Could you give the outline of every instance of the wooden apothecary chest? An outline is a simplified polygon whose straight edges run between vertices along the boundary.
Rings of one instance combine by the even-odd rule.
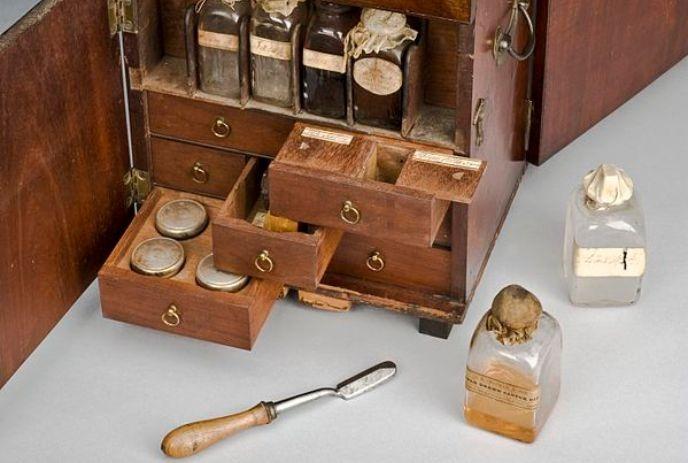
[[[422,331],[446,337],[452,324],[461,322],[529,157],[543,161],[551,152],[528,152],[531,129],[537,134],[530,145],[550,150],[561,145],[545,116],[558,110],[551,91],[557,87],[540,74],[532,78],[533,63],[495,52],[497,32],[507,30],[512,14],[519,18],[512,45],[516,51],[528,47],[526,12],[535,17],[535,6],[510,1],[470,0],[435,2],[404,0],[341,0],[348,4],[405,12],[422,24],[422,40],[408,59],[417,61],[405,91],[409,103],[400,133],[321,118],[253,102],[248,94],[238,101],[201,93],[188,77],[184,19],[190,0],[45,0],[0,38],[0,103],[2,155],[0,177],[3,186],[1,243],[3,266],[0,272],[0,384],[6,381],[105,264],[100,274],[104,314],[116,319],[249,349],[285,283],[302,291],[306,301],[332,303],[365,302],[419,317]],[[127,259],[134,242],[152,234],[151,216],[165,200],[182,197],[196,198],[207,206],[214,225],[186,246],[189,270],[170,280],[151,279],[130,272]],[[191,265],[214,247],[219,264],[248,272],[256,250],[272,248],[276,257],[292,264],[253,282],[239,294],[217,294],[198,287],[193,280]],[[314,225],[309,232],[282,238],[252,229],[245,221],[245,209],[260,174],[267,169],[271,177],[271,201],[280,214]],[[548,55],[560,37],[546,27],[560,27],[563,15],[581,13],[571,5],[568,11],[543,0],[539,6],[538,39],[548,47],[537,50],[534,71],[558,73],[560,57]],[[688,52],[685,29],[673,24],[672,35],[655,39],[664,53],[652,65],[652,77]],[[310,138],[307,162],[294,151],[307,129],[350,136],[358,152],[335,148],[333,158],[325,141]],[[628,75],[629,87],[604,105],[609,110],[650,80],[645,72]],[[340,206],[349,201],[364,217],[354,225],[339,220]],[[606,113],[598,110],[580,119],[579,133]],[[183,322],[173,327],[161,322],[172,305]],[[688,18],[685,6],[657,0],[675,9],[677,18]],[[122,38],[124,74],[121,67],[118,37]],[[247,244],[239,249],[226,244],[236,239]],[[619,73],[627,71],[623,63],[614,66]],[[662,19],[651,15],[637,22]],[[123,75],[128,92],[127,102],[122,84]],[[133,219],[133,204],[141,211]]]

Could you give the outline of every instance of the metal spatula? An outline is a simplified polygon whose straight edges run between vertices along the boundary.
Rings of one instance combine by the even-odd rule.
[[[271,423],[283,412],[326,396],[335,396],[345,400],[349,400],[367,392],[392,378],[396,372],[396,365],[392,362],[388,361],[379,364],[348,379],[339,384],[334,388],[323,388],[276,402],[262,402],[246,411],[228,416],[197,422],[184,425],[172,431],[163,439],[161,447],[163,452],[168,456],[178,458],[190,456],[238,432],[252,427]]]

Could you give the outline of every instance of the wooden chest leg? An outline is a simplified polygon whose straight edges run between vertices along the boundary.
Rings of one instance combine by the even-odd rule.
[[[454,325],[451,323],[447,323],[434,320],[419,318],[419,331],[420,333],[443,339],[448,339]]]

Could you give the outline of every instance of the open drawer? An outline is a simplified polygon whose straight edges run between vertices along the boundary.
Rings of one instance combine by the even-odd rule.
[[[415,246],[430,247],[434,241],[451,202],[470,203],[486,167],[484,162],[455,155],[450,151],[407,142],[350,133],[306,125],[298,123],[269,169],[271,210],[274,214],[302,222],[340,229],[350,233],[383,238],[388,240]]]
[[[195,277],[199,261],[212,252],[210,227],[197,237],[180,242],[184,248],[186,259],[184,266],[175,276],[168,279],[142,275],[133,271],[130,267],[131,254],[137,245],[147,239],[160,236],[155,227],[155,215],[159,208],[169,201],[181,198],[189,198],[201,202],[206,208],[211,221],[216,216],[222,205],[222,201],[156,187],[146,201],[142,210],[129,227],[99,273],[99,282],[103,315],[108,318],[245,349],[251,349],[275,301],[279,297],[283,285],[269,280],[252,279],[240,292],[230,293],[209,290],[197,285]]]
[[[305,289],[315,289],[320,281],[343,235],[341,230],[299,225],[298,231],[283,232],[271,231],[262,226],[261,220],[256,221],[256,215],[265,213],[262,203],[260,183],[266,168],[262,161],[252,158],[248,162],[244,170],[212,224],[213,242],[215,265],[220,269],[266,279]]]

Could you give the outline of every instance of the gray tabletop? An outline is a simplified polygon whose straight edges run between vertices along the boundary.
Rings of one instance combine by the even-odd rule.
[[[678,462],[688,460],[688,334],[688,246],[685,235],[688,228],[688,59],[683,62],[542,167],[530,166],[463,326],[457,326],[447,342],[416,334],[416,320],[365,306],[345,314],[322,313],[284,300],[276,305],[253,352],[246,352],[105,320],[100,315],[97,285],[93,285],[0,393],[0,460],[11,462],[141,462],[168,461],[159,451],[160,438],[171,428],[186,421],[239,411],[262,400],[277,399],[322,385],[330,385],[370,365],[389,359],[398,362],[399,373],[392,383],[350,402],[327,400],[284,416],[270,426],[247,432],[194,458],[195,462],[336,461],[479,461],[502,462],[530,461]],[[515,282],[533,290],[564,327],[563,385],[560,400],[537,442],[528,446],[467,426],[462,417],[464,369],[470,334],[500,287]],[[621,165],[634,177],[647,213],[651,257],[640,304],[630,308],[580,309],[568,304],[560,266],[565,204],[581,175],[603,161]],[[15,7],[2,0],[0,20]]]

